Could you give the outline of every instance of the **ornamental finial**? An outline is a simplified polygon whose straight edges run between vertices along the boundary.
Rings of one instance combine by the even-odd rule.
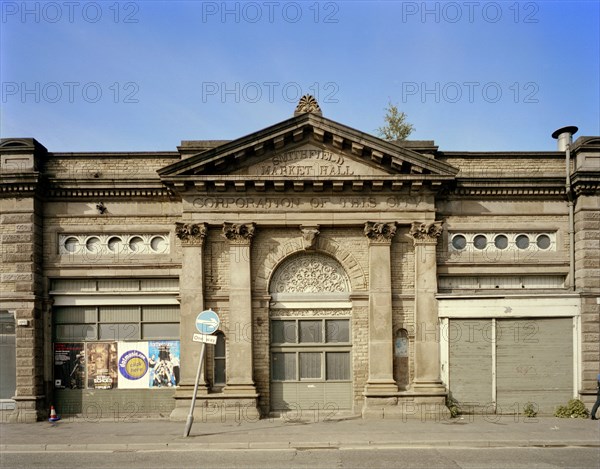
[[[322,112],[316,99],[312,95],[308,95],[308,94],[301,97],[297,106],[294,113],[294,117],[306,113],[312,113],[317,115],[322,116]]]

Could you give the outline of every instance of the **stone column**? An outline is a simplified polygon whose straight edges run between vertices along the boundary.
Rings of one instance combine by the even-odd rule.
[[[181,240],[183,255],[180,282],[180,383],[175,395],[176,405],[170,416],[171,420],[185,420],[190,406],[201,347],[201,343],[192,342],[192,335],[196,332],[195,321],[198,314],[204,310],[203,279],[203,249],[204,241],[208,231],[207,225],[203,223],[199,224],[176,223],[176,236]],[[203,371],[200,378],[199,394],[207,394],[207,388]]]
[[[397,393],[398,389],[393,377],[393,345],[392,312],[391,259],[390,248],[392,239],[396,232],[396,224],[367,222],[364,229],[364,233],[369,240],[369,353],[368,361],[369,367],[367,384],[365,391],[366,395],[381,396],[391,395]]]
[[[225,223],[223,227],[223,234],[230,242],[229,320],[229,330],[249,331],[241,337],[230,337],[227,341],[228,354],[227,359],[227,382],[224,392],[228,394],[256,394],[253,378],[252,327],[252,304],[251,281],[250,249],[255,230],[255,223],[241,224]]]
[[[436,394],[445,390],[440,378],[440,343],[437,301],[435,297],[437,290],[436,249],[438,239],[442,232],[442,222],[422,223],[414,222],[408,234],[413,238],[415,251],[415,342],[415,370],[413,386],[413,390],[422,393],[430,392]]]

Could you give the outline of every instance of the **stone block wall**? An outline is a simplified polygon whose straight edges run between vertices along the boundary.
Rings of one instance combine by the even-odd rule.
[[[588,404],[594,403],[597,387],[597,376],[600,371],[600,214],[598,208],[600,204],[600,196],[594,195],[580,195],[577,200],[575,210],[575,283],[577,291],[582,291],[581,306],[582,367],[581,398]]]
[[[16,392],[17,410],[8,417],[10,421],[29,422],[34,421],[45,415],[47,403],[45,399],[47,383],[44,382],[44,329],[42,279],[42,228],[41,203],[34,194],[20,198],[0,198],[0,244],[1,266],[0,297],[3,309],[14,312],[17,323],[16,332]],[[21,326],[18,321],[26,321]]]

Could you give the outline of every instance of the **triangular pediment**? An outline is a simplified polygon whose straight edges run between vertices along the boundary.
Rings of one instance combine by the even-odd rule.
[[[450,165],[436,160],[430,155],[425,155],[356,130],[312,113],[304,113],[265,129],[192,156],[157,171],[165,184],[180,188],[191,185],[205,189],[213,186],[224,191],[225,187],[234,184],[237,190],[252,184],[259,190],[274,184],[279,189],[292,183],[296,189],[302,182],[320,184],[330,183],[340,185],[372,181],[379,187],[384,185],[422,184],[426,182],[438,185],[445,181],[453,180],[458,170]]]

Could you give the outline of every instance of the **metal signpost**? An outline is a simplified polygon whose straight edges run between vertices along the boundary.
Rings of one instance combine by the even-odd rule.
[[[200,342],[202,345],[197,371],[193,395],[189,415],[188,415],[183,437],[188,437],[193,423],[193,415],[195,404],[204,357],[206,345],[205,343],[216,344],[217,337],[211,335],[218,329],[220,322],[218,315],[210,309],[200,312],[196,319],[196,327],[200,334],[193,334],[192,340],[195,342]]]

